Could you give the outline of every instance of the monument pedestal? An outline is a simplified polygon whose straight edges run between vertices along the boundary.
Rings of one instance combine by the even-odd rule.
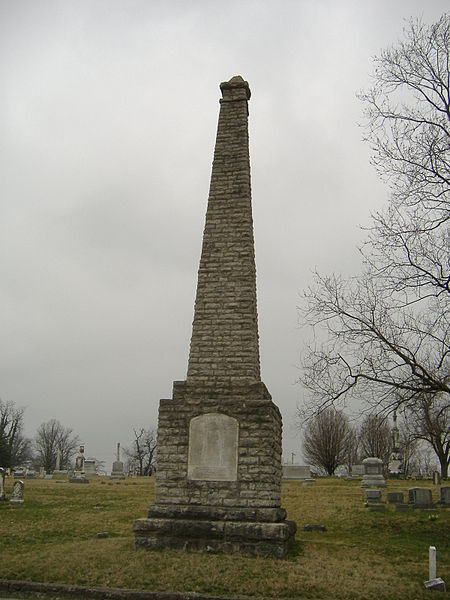
[[[152,549],[166,548],[229,553],[240,552],[245,554],[282,558],[286,556],[294,540],[296,524],[286,520],[286,512],[281,506],[281,416],[264,384],[223,386],[203,390],[186,382],[174,382],[173,400],[160,400],[158,439],[158,466],[156,474],[155,504],[149,508],[147,518],[139,519],[134,523],[135,545]]]
[[[124,469],[124,465],[122,461],[114,461],[112,467],[111,476],[110,474],[110,479],[117,480],[121,480],[125,479]]]
[[[296,526],[294,522],[285,520],[285,509],[245,509],[239,508],[217,509],[202,506],[194,507],[187,505],[175,507],[155,506],[150,507],[147,518],[137,520],[134,525],[136,546],[151,549],[171,548],[197,552],[243,553],[248,555],[281,558],[285,558],[293,542]]]

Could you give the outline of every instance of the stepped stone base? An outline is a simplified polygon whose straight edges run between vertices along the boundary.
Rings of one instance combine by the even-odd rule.
[[[149,507],[148,518],[138,519],[134,524],[135,546],[151,549],[170,548],[198,552],[243,553],[248,555],[281,558],[286,557],[294,539],[297,524],[291,521],[285,521],[285,510],[280,508],[262,508],[251,509],[239,507],[229,508],[202,506],[168,506],[161,505]]]
[[[112,471],[110,477],[110,479],[121,480],[125,479],[124,468],[123,462],[121,461],[114,461],[112,467]]]

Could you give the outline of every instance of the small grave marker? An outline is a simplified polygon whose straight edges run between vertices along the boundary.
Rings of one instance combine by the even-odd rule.
[[[432,591],[446,591],[445,583],[442,579],[437,577],[437,565],[436,554],[437,554],[435,546],[429,546],[429,580],[423,583],[426,589]]]
[[[24,500],[24,482],[20,480],[16,480],[14,483],[11,497],[10,502],[12,504],[23,504]]]

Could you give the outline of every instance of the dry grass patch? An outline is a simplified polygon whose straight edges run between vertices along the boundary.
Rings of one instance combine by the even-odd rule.
[[[87,486],[39,480],[26,481],[24,506],[0,505],[0,547],[3,578],[95,586],[121,587],[165,591],[186,591],[216,594],[259,596],[277,598],[400,599],[428,597],[421,585],[428,575],[428,545],[438,546],[439,574],[450,583],[450,511],[441,510],[437,521],[428,520],[428,513],[417,511],[406,513],[369,513],[365,507],[359,482],[327,479],[305,486],[300,481],[283,484],[283,505],[288,509],[288,517],[298,523],[297,543],[292,555],[285,561],[221,555],[187,554],[170,551],[152,552],[134,548],[132,526],[135,519],[144,516],[154,493],[153,480],[144,478],[110,485],[97,480]],[[327,532],[303,532],[305,523],[325,524]],[[406,491],[411,484],[407,482],[392,482],[389,489]],[[95,539],[95,533],[109,531],[107,539]],[[435,500],[439,490],[433,489]]]

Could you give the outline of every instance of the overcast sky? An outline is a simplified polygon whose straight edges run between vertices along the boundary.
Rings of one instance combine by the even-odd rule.
[[[311,283],[311,270],[349,274],[359,269],[358,243],[364,238],[359,226],[368,223],[370,212],[384,205],[388,192],[369,164],[370,150],[362,141],[362,107],[355,93],[369,86],[373,56],[399,39],[408,18],[420,16],[431,24],[449,7],[447,1],[433,0],[189,0],[0,0],[0,397],[25,408],[26,435],[33,436],[39,424],[54,417],[78,433],[88,455],[104,460],[109,472],[117,444],[130,445],[134,427],[156,428],[159,398],[171,398],[172,381],[185,379],[204,221],[219,108],[219,83],[240,73],[249,83],[252,91],[249,120],[262,376],[284,418],[284,458],[302,460],[294,424],[296,407],[302,400],[302,390],[296,382],[305,333],[298,326],[296,309],[301,291]]]

